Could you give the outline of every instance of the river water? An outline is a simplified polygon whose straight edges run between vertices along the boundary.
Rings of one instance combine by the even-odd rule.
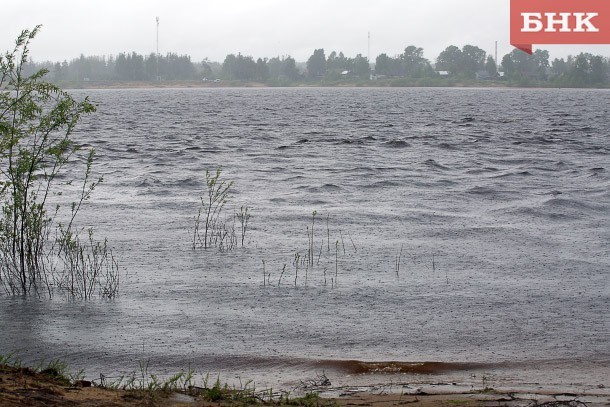
[[[74,91],[79,98],[89,95],[99,109],[78,128],[74,138],[98,151],[95,171],[106,178],[80,213],[80,226],[96,225],[96,236],[108,238],[124,274],[119,298],[113,301],[26,300],[0,296],[1,352],[17,351],[25,360],[60,358],[94,378],[101,372],[110,377],[135,370],[144,359],[152,371],[170,373],[189,365],[202,373],[220,373],[223,379],[253,379],[262,385],[287,387],[325,371],[333,383],[423,379],[418,369],[385,364],[355,366],[344,361],[448,362],[442,377],[463,382],[478,376],[543,383],[609,385],[610,353],[610,92],[601,90],[427,89],[265,89],[150,89]],[[229,223],[243,205],[252,213],[243,244],[230,251],[191,248],[194,219],[205,186],[204,170],[222,167],[222,179],[235,181],[224,212]],[[305,263],[313,225],[313,265]],[[297,252],[301,259],[298,270],[293,261]]]

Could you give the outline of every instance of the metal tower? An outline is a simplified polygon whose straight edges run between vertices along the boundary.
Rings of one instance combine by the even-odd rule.
[[[156,20],[156,78],[158,82],[160,80],[159,73],[159,18],[157,15]]]

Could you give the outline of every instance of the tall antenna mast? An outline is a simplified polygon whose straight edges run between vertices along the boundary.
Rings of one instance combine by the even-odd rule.
[[[370,31],[368,33],[368,45],[367,56],[367,60],[369,69],[369,73],[371,68],[370,51],[370,42],[371,38]],[[369,78],[370,79],[372,79],[372,73],[370,73]]]
[[[367,58],[370,65],[370,44],[371,36],[369,31],[368,33],[368,49]]]
[[[495,60],[496,72],[496,76],[498,76],[498,66],[499,68],[498,59],[498,43],[499,42],[495,41]]]
[[[156,20],[156,79],[160,81],[159,72],[159,18],[157,15]]]

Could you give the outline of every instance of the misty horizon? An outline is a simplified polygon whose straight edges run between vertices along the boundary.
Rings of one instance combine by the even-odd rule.
[[[242,0],[198,2],[183,0],[176,4],[135,1],[124,3],[113,0],[102,3],[83,3],[70,0],[62,0],[49,4],[6,4],[0,17],[5,34],[0,40],[0,50],[12,49],[14,39],[22,30],[43,24],[41,34],[31,48],[31,55],[34,61],[69,61],[83,55],[105,56],[134,51],[144,55],[157,52],[157,16],[159,20],[158,48],[161,55],[171,52],[190,55],[194,61],[207,60],[221,62],[228,53],[259,57],[290,56],[301,62],[306,61],[314,49],[322,47],[329,53],[334,50],[352,56],[359,54],[369,56],[369,47],[372,62],[378,54],[398,55],[410,44],[425,49],[424,57],[431,61],[451,43],[459,47],[472,43],[493,55],[496,40],[499,56],[512,52],[509,36],[509,2],[504,0],[466,0],[458,3],[434,0],[422,4],[412,1],[398,2],[380,0],[374,4],[358,1],[335,0],[331,3],[315,0],[303,6],[281,0],[263,0],[247,3]],[[534,48],[549,50],[551,58],[563,58],[583,52],[610,57],[610,45],[547,45]]]
[[[289,57],[294,58],[297,64],[305,64],[310,55],[302,59],[297,59],[293,55],[287,54],[257,55],[251,55],[240,52],[229,52],[220,60],[215,60],[205,57],[200,60],[194,59],[190,53],[181,53],[170,50],[163,52],[159,52],[159,57],[166,57],[170,55],[177,55],[181,57],[189,57],[193,63],[205,63],[222,64],[227,55],[241,55],[245,57],[251,57],[255,60],[260,59],[285,58]],[[80,53],[78,56],[67,59],[55,60],[45,60],[37,59],[34,55],[30,55],[30,62],[35,63],[59,63],[74,61],[84,56],[86,58],[94,58],[115,59],[122,54],[128,55],[134,53],[147,57],[156,55],[156,51],[146,52],[139,52],[136,50],[127,50],[106,54],[92,54]],[[358,55],[368,58],[367,55],[361,53],[352,55],[347,54],[341,50],[333,50],[322,47],[312,48],[312,53],[317,49],[322,49],[329,54],[332,52],[341,53],[347,57],[354,57]],[[565,57],[554,57],[547,47],[539,47],[535,49],[543,51],[549,51],[550,59],[565,59],[576,56],[581,53],[573,54],[569,54]],[[374,66],[376,57],[383,54],[393,57],[399,56],[402,52],[391,54],[383,51],[376,55],[371,54],[369,62]],[[438,54],[434,57],[428,57],[424,48],[424,56],[433,66],[436,62]],[[610,53],[606,54],[590,52],[585,52],[597,56],[601,56],[605,58],[610,58]],[[488,56],[492,57],[496,60],[494,51],[489,52],[485,50]],[[498,52],[497,59],[500,65],[503,55]],[[464,47],[456,44],[448,44],[447,47],[454,46],[461,48]],[[405,48],[412,45],[417,47],[417,44],[406,44]],[[463,44],[479,47],[477,44]]]

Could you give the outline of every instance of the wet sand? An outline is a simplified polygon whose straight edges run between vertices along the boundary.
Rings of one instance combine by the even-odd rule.
[[[610,405],[610,389],[602,385],[557,388],[545,387],[538,384],[527,384],[498,386],[483,382],[478,386],[455,383],[434,382],[436,375],[429,372],[444,372],[460,368],[462,364],[438,363],[407,363],[399,362],[375,363],[355,361],[342,361],[341,366],[360,375],[388,368],[419,374],[427,372],[419,377],[428,380],[417,383],[389,383],[367,386],[333,386],[324,374],[303,383],[290,394],[291,405],[322,406],[364,406],[379,407],[408,405],[425,407],[430,406],[583,406],[598,407]],[[201,395],[178,393],[166,394],[137,391],[112,390],[95,386],[95,382],[85,381],[69,383],[53,378],[47,374],[36,373],[26,368],[18,369],[0,365],[0,406],[6,407],[19,406],[121,406],[137,407],[144,406],[216,406],[253,404],[228,400],[213,402]],[[258,405],[287,405],[285,397],[283,402],[259,402]],[[311,400],[298,398],[311,393],[319,394],[319,398]],[[466,364],[468,369],[472,368],[472,364]],[[256,392],[263,395],[265,391]]]
[[[307,391],[316,391],[323,397],[337,401],[342,406],[396,406],[400,405],[431,406],[473,405],[480,406],[561,406],[610,406],[610,390],[603,367],[583,373],[583,367],[575,362],[572,376],[565,371],[566,364],[559,361],[541,362],[473,363],[423,362],[418,363],[396,362],[335,361],[326,366],[342,369],[348,374],[339,381],[349,384],[336,387],[311,386]],[[378,380],[376,385],[358,385],[358,383],[369,383]],[[555,371],[558,366],[565,366]]]

